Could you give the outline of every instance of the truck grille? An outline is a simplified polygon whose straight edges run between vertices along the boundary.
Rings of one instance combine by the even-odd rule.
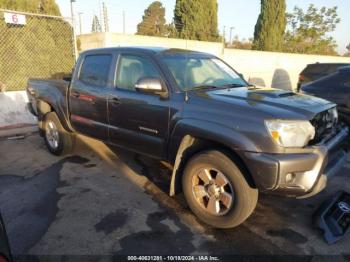
[[[315,136],[313,140],[312,139],[311,144],[316,144],[320,142],[325,138],[330,135],[335,131],[338,121],[338,115],[337,110],[336,108],[332,108],[330,109],[322,112],[318,114],[311,120],[311,124],[315,127]]]

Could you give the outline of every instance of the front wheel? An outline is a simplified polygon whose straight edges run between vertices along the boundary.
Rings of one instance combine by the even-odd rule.
[[[258,190],[250,187],[245,178],[237,161],[233,161],[225,154],[219,151],[212,150],[197,154],[187,163],[182,179],[182,184],[185,197],[190,208],[199,219],[212,226],[219,228],[230,228],[235,227],[244,222],[251,214],[256,206],[258,198]]]
[[[44,139],[47,147],[50,152],[55,155],[63,155],[71,152],[74,144],[74,134],[68,132],[64,129],[59,120],[55,112],[51,112],[46,114],[44,120],[43,131],[44,135]]]

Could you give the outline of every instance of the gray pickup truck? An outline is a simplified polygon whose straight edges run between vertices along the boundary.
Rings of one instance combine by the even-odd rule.
[[[309,197],[321,191],[326,186],[328,177],[339,169],[347,157],[343,142],[348,135],[348,128],[339,123],[336,104],[314,97],[276,89],[259,89],[250,85],[233,69],[223,61],[213,55],[185,50],[158,48],[109,48],[85,51],[81,54],[71,80],[30,80],[27,89],[32,112],[38,116],[39,125],[49,151],[57,155],[69,153],[74,143],[75,134],[79,133],[152,157],[168,161],[173,167],[170,189],[170,196],[182,190],[190,208],[202,221],[219,228],[235,227],[247,219],[256,207],[259,192],[271,193],[300,198]]]

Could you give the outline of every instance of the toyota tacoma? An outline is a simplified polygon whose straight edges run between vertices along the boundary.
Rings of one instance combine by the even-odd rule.
[[[123,47],[89,50],[81,53],[71,79],[51,80],[30,79],[27,86],[30,110],[38,117],[39,127],[50,152],[56,155],[68,154],[74,145],[75,134],[79,133],[114,145],[169,162],[173,167],[169,195],[183,192],[189,206],[198,218],[206,223],[219,228],[235,227],[245,221],[255,209],[259,193],[263,192],[298,198],[312,197],[326,187],[328,178],[337,172],[347,158],[344,142],[348,134],[348,129],[338,121],[336,105],[328,101],[310,96],[276,89],[259,89],[247,83],[240,74],[219,58],[209,54],[180,49]]]

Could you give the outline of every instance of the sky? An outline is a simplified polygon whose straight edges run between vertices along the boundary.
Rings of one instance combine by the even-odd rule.
[[[137,24],[141,21],[144,11],[153,0],[75,0],[74,7],[74,11],[77,21],[77,32],[80,32],[78,13],[81,13],[82,29],[82,33],[89,33],[91,29],[92,17],[95,15],[100,16],[100,12],[99,3],[104,2],[108,8],[110,32],[123,33],[123,10],[125,13],[125,29],[127,34],[131,34],[135,33]],[[232,37],[237,35],[240,39],[244,38],[247,39],[253,37],[254,29],[260,10],[260,0],[218,0],[218,4],[219,8],[218,13],[219,30],[222,32],[223,27],[226,26],[226,39],[229,40],[230,28],[233,27],[232,32]],[[287,6],[287,11],[291,12],[295,6],[299,6],[305,10],[311,3],[318,7],[324,6],[329,7],[338,6],[338,14],[341,20],[335,32],[331,33],[338,45],[338,52],[342,54],[346,52],[346,47],[350,42],[350,18],[349,14],[350,6],[350,0],[286,0]],[[173,11],[176,0],[160,0],[166,8],[166,16],[167,22],[171,23],[173,16]],[[56,0],[61,10],[63,16],[70,17],[70,0]]]

